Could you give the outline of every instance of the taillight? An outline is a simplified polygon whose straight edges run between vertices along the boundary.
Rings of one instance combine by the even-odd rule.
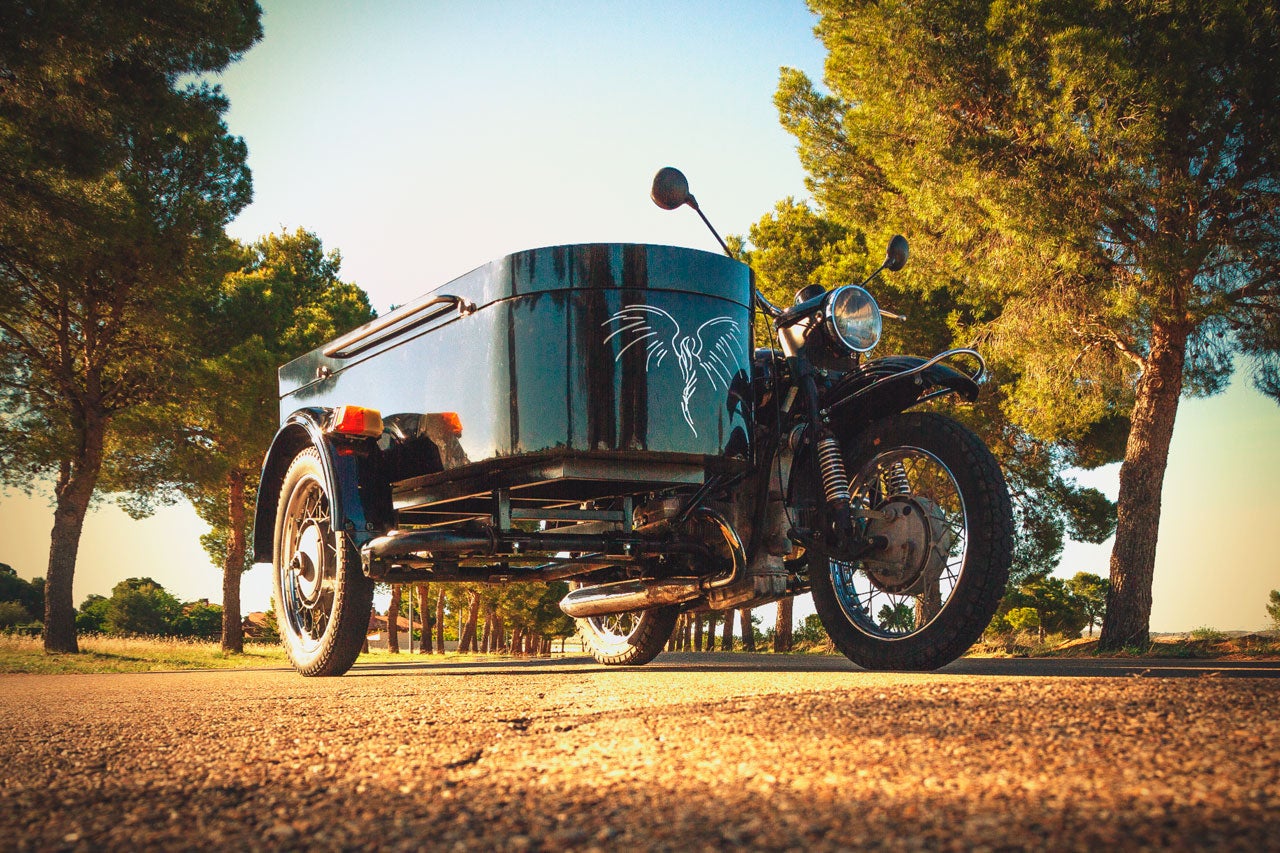
[[[358,406],[342,406],[334,410],[333,417],[330,425],[326,431],[351,436],[379,437],[383,431],[383,422],[379,411]]]

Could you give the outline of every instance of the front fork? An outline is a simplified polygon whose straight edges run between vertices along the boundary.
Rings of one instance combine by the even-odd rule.
[[[831,543],[840,551],[854,550],[861,537],[855,526],[849,479],[839,442],[822,418],[816,381],[810,365],[804,359],[792,359],[791,368],[806,406],[809,427],[803,440],[812,441],[825,501],[833,525],[829,534],[835,541]]]

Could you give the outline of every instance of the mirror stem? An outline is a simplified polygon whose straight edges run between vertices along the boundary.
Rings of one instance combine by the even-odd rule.
[[[728,257],[733,258],[733,255],[725,243],[704,213],[702,212],[695,199],[690,195],[686,203],[696,211]]]

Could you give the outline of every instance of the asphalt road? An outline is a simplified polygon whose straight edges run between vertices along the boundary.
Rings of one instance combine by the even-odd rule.
[[[666,654],[642,670],[610,670],[575,658],[518,663],[360,666],[341,679],[304,679],[284,670],[127,675],[0,676],[0,849],[354,849],[599,850],[836,849],[1280,849],[1280,663],[964,660],[937,674],[865,673],[836,658]]]

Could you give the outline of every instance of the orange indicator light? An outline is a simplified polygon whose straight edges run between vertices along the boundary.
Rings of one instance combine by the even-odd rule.
[[[358,406],[342,406],[335,409],[332,424],[328,431],[346,435],[376,437],[380,436],[383,430],[383,423],[379,411]]]

